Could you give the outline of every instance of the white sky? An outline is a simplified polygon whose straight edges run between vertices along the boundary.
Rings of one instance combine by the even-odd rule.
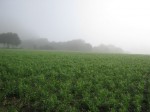
[[[29,30],[43,38],[49,38],[50,41],[65,41],[73,39],[77,39],[81,38],[93,45],[98,45],[102,43],[105,44],[113,44],[126,50],[130,52],[137,53],[150,53],[150,43],[149,45],[150,39],[150,0],[0,0],[0,25],[5,21],[7,24],[12,21],[14,21],[24,28]],[[0,31],[4,28],[0,27]]]

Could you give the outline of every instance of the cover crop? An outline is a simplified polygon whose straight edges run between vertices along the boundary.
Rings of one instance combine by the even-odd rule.
[[[46,112],[55,111],[76,112],[80,111],[103,112],[138,112],[142,111],[144,112],[149,111],[149,107],[150,97],[149,93],[150,91],[150,74],[150,56],[142,55],[132,55],[110,54],[79,53],[77,52],[60,52],[38,51],[16,50],[0,50],[0,111],[11,111]]]

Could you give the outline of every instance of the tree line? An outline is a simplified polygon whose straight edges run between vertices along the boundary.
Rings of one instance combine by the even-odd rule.
[[[6,33],[1,33],[0,36],[0,44],[3,44],[3,47],[9,48],[12,47],[17,47],[20,43],[21,45],[21,41],[18,35],[18,34],[10,32]]]
[[[48,39],[44,38],[39,38],[41,39],[26,40],[22,41],[21,47],[23,48],[30,49],[35,49],[46,50],[50,50],[67,51],[75,51],[88,52],[92,52],[109,53],[123,53],[124,51],[120,48],[113,45],[106,45],[102,44],[98,46],[93,47],[90,43],[86,43],[84,40],[80,39],[72,40],[64,42],[53,42],[55,41],[49,42]]]
[[[73,51],[89,52],[93,52],[108,53],[123,53],[124,51],[120,48],[117,47],[113,45],[106,45],[102,44],[98,46],[93,47],[91,44],[85,42],[84,40],[80,39],[73,40],[64,42],[49,42],[48,39],[44,38],[38,39],[31,40],[33,39],[27,40],[25,40],[21,41],[19,37],[16,33],[8,32],[9,33],[4,33],[0,34],[0,45],[1,43],[0,48],[3,45],[4,48],[13,48],[19,46],[17,45],[21,45],[18,47],[25,49],[33,49],[46,50],[50,50]]]

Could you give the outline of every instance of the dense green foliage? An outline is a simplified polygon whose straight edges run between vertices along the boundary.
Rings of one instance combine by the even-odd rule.
[[[95,54],[90,53],[60,52],[37,51],[5,50],[0,50],[0,111],[5,111],[9,110],[14,111],[32,111],[30,112],[61,111],[72,112],[72,111],[111,112],[133,112],[148,111],[150,98],[149,94],[149,88],[150,56],[139,55]]]

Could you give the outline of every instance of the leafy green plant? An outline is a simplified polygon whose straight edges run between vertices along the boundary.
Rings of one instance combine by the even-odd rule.
[[[146,92],[150,91],[149,90],[150,86],[145,86],[149,84],[150,61],[150,57],[145,55],[135,55],[105,54],[101,54],[66,52],[56,52],[38,51],[16,50],[0,50],[0,110],[5,111],[40,111],[68,111],[66,112],[75,111],[90,111],[94,112],[99,111],[111,112],[120,111],[133,111],[140,112],[144,106],[148,112],[148,106],[150,98],[147,94],[143,93],[146,87]],[[142,103],[146,100],[147,103]]]

